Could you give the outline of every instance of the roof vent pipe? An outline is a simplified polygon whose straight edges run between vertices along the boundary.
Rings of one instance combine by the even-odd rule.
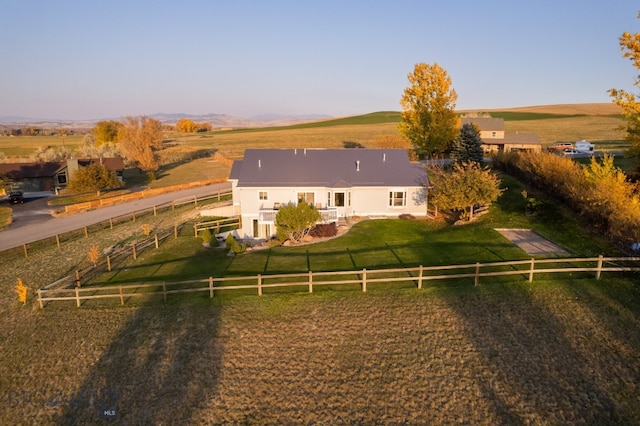
[[[258,167],[261,168],[261,161],[259,158],[258,163]]]
[[[386,153],[383,153],[383,162],[387,161],[386,160]]]
[[[360,162],[358,159],[356,162],[356,171],[360,171]]]

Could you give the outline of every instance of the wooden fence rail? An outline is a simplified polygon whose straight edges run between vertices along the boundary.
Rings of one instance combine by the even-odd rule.
[[[93,230],[113,229],[114,225],[139,220],[142,216],[153,214],[155,217],[159,211],[171,209],[189,204],[197,205],[205,201],[213,200],[217,203],[227,203],[224,199],[231,196],[231,191],[218,191],[207,196],[198,197],[194,196],[179,198],[166,203],[160,204],[115,217],[87,226],[81,227],[75,230],[38,240],[31,241],[22,245],[5,251],[8,254],[13,251],[18,251],[27,259],[30,251],[36,246],[43,246],[56,244],[58,248],[61,248],[61,242],[70,241],[81,238],[88,238],[90,234]]]
[[[184,223],[181,223],[169,228],[164,229],[142,240],[135,241],[130,244],[110,253],[103,258],[95,265],[79,269],[60,279],[43,287],[43,290],[60,289],[64,289],[70,287],[80,287],[89,281],[98,274],[106,271],[110,271],[116,265],[131,257],[135,258],[146,249],[152,246],[158,248],[160,243],[172,235],[176,239],[178,234]]]
[[[589,272],[594,273],[595,279],[600,279],[603,272],[640,272],[640,257],[605,258],[601,256],[592,258],[550,259],[532,259],[515,261],[439,266],[369,270],[365,269],[348,271],[324,272],[311,272],[292,274],[257,275],[255,276],[210,278],[176,282],[134,283],[130,284],[98,287],[43,289],[38,290],[38,301],[41,308],[52,301],[75,301],[77,307],[81,306],[83,300],[118,298],[122,305],[131,297],[147,296],[155,294],[162,294],[165,301],[170,294],[201,292],[208,292],[211,299],[217,292],[244,289],[254,289],[260,297],[265,289],[281,287],[305,287],[310,294],[317,286],[359,285],[362,291],[366,293],[368,285],[378,283],[389,283],[410,282],[420,289],[427,282],[444,280],[473,278],[475,286],[479,285],[480,278],[502,276],[523,275],[532,283],[535,274],[547,274]],[[565,266],[547,267],[540,267],[540,265],[558,264]],[[588,266],[574,266],[577,264],[591,264]]]
[[[200,222],[194,224],[194,233],[196,238],[198,237],[198,233],[204,229],[208,229],[215,228],[217,233],[219,233],[221,229],[225,229],[230,228],[235,229],[235,227],[240,227],[241,223],[241,218],[238,216],[234,217],[216,220]]]

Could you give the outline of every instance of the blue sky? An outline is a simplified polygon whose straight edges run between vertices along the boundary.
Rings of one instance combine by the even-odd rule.
[[[555,0],[359,1],[254,0],[198,1],[0,0],[0,116],[71,119],[111,118],[160,112],[215,113],[249,117],[260,114],[328,114],[334,116],[354,115],[383,110],[400,110],[399,100],[415,63],[437,63],[448,71],[458,95],[457,109],[496,108],[568,103],[610,102],[606,90],[613,87],[630,90],[638,71],[621,55],[618,40],[623,31],[640,32],[640,21],[636,18],[640,5],[630,0]]]

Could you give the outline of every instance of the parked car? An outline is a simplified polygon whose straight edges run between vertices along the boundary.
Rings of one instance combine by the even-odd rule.
[[[555,144],[549,147],[548,150],[550,152],[562,152],[567,150],[567,149],[571,150],[574,148],[572,143],[555,143]]]
[[[11,191],[9,194],[9,200],[10,204],[15,204],[22,203],[24,202],[23,193],[22,191]]]

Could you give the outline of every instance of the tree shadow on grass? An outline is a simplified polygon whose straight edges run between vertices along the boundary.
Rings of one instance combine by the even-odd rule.
[[[220,306],[203,297],[192,295],[170,295],[167,303],[154,299],[134,309],[129,319],[92,367],[75,393],[64,407],[64,411],[55,419],[55,424],[95,424],[114,421],[119,424],[198,424],[198,415],[217,392],[223,355],[223,349],[220,336]]]
[[[472,294],[446,298],[449,304],[463,321],[464,328],[461,332],[472,344],[482,366],[481,371],[474,371],[476,384],[493,417],[503,424],[542,423],[569,423],[604,424],[633,422],[634,416],[627,403],[615,399],[622,392],[633,394],[632,386],[624,385],[612,392],[608,382],[620,383],[625,376],[632,383],[640,381],[638,366],[627,366],[621,358],[610,364],[607,352],[591,353],[592,344],[583,345],[580,332],[589,333],[591,324],[577,322],[577,328],[566,317],[563,321],[546,305],[547,297],[534,298],[526,285],[507,285],[494,292],[480,289]],[[552,303],[557,302],[550,296]]]

